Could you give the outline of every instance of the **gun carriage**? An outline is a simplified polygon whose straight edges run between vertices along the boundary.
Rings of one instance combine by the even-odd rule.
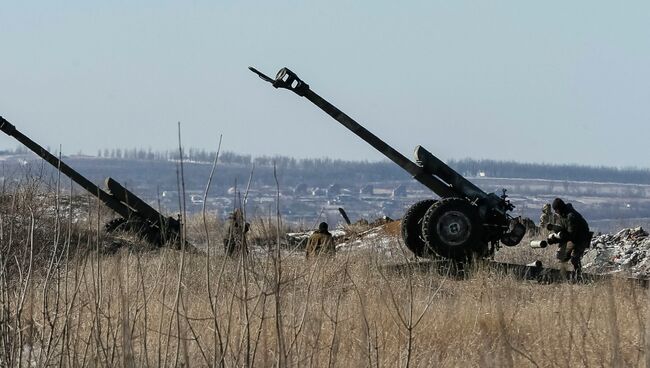
[[[104,228],[109,232],[119,230],[131,231],[136,233],[146,240],[157,245],[162,245],[168,242],[179,244],[181,224],[179,220],[172,217],[166,217],[152,207],[112,178],[106,178],[105,183],[107,189],[100,188],[85,177],[19,131],[8,121],[0,116],[0,130],[6,134],[13,137],[83,188],[89,193],[97,198],[108,207],[121,216],[107,223]]]
[[[248,68],[276,88],[287,89],[307,99],[351,131],[405,170],[416,180],[436,194],[438,198],[427,199],[413,204],[402,217],[401,232],[405,245],[417,256],[433,258],[439,256],[459,261],[465,261],[474,257],[484,257],[492,255],[499,245],[514,246],[520,242],[527,231],[520,221],[509,214],[515,207],[507,198],[505,190],[499,195],[492,193],[486,193],[421,146],[415,148],[414,156],[415,162],[411,161],[316,93],[292,71],[286,68],[281,69],[274,79],[267,76],[252,67]]]

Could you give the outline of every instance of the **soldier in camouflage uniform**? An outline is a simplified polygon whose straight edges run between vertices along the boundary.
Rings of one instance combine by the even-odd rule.
[[[249,230],[250,224],[245,222],[244,219],[243,212],[239,209],[235,209],[235,211],[229,216],[227,229],[223,240],[225,253],[229,256],[232,256],[241,252],[248,253],[246,234]]]
[[[552,204],[552,208],[557,216],[557,223],[547,225],[547,229],[554,232],[548,236],[548,244],[559,244],[557,256],[561,263],[561,271],[566,272],[567,262],[570,261],[578,278],[582,271],[581,259],[586,249],[589,248],[593,233],[590,232],[588,224],[581,214],[576,211],[571,204],[567,204],[561,198],[556,198]]]
[[[306,249],[306,257],[311,258],[318,255],[335,255],[335,247],[332,235],[328,230],[328,224],[324,222],[321,222],[318,229],[310,236],[307,242]]]
[[[556,222],[552,211],[551,205],[550,203],[546,203],[542,208],[542,213],[540,217],[540,226],[539,224],[540,229],[542,229],[546,230],[547,225],[551,224]]]

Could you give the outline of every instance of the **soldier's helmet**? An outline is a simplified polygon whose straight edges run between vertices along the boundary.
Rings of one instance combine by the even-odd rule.
[[[328,224],[325,222],[321,222],[318,227],[318,229],[320,232],[324,232],[328,230]]]
[[[564,201],[560,198],[555,198],[552,204],[552,207],[555,212],[559,214],[563,214],[566,210],[566,206],[567,207]]]

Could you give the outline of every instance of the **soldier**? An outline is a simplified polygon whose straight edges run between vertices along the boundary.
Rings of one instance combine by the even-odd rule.
[[[561,198],[556,198],[552,204],[552,208],[558,218],[557,224],[548,224],[547,229],[554,232],[548,235],[548,244],[559,244],[557,256],[561,263],[561,271],[566,273],[567,262],[570,261],[574,269],[577,279],[581,274],[581,259],[586,249],[590,246],[591,238],[593,234],[589,229],[588,224],[581,214],[576,211],[571,204],[567,204]]]
[[[546,203],[542,208],[542,213],[540,217],[540,226],[539,224],[540,229],[546,229],[547,225],[550,224],[555,223],[554,216],[552,212],[551,204],[550,203]]]
[[[322,254],[333,255],[335,254],[335,247],[332,236],[330,232],[328,232],[328,224],[324,222],[321,222],[318,229],[310,236],[307,242],[306,249],[306,257],[309,258]]]
[[[240,209],[236,209],[229,217],[228,224],[224,239],[223,238],[225,252],[228,256],[232,256],[237,253],[242,252],[247,253],[248,251],[247,247],[246,234],[249,230],[250,224],[244,221],[243,213]]]

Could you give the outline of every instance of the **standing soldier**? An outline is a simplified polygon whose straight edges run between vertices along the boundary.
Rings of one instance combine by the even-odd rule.
[[[552,209],[558,217],[558,224],[548,224],[547,229],[554,232],[548,236],[548,244],[559,244],[557,256],[561,263],[561,272],[566,273],[567,263],[570,260],[577,278],[581,276],[581,259],[586,249],[590,246],[591,238],[593,234],[589,229],[588,224],[581,214],[576,211],[571,204],[567,204],[561,198],[556,198],[552,204]]]
[[[246,235],[249,230],[250,224],[245,222],[244,219],[243,212],[238,208],[229,216],[227,229],[223,241],[226,255],[232,256],[240,252],[248,253]]]
[[[539,224],[540,229],[544,229],[545,230],[549,224],[555,223],[554,218],[554,214],[553,216],[551,205],[550,203],[546,203],[542,208],[542,213],[540,217],[540,226]]]
[[[331,233],[328,230],[328,224],[324,222],[321,222],[318,229],[309,237],[306,247],[306,257],[309,258],[322,254],[331,255],[335,255],[335,247]]]

